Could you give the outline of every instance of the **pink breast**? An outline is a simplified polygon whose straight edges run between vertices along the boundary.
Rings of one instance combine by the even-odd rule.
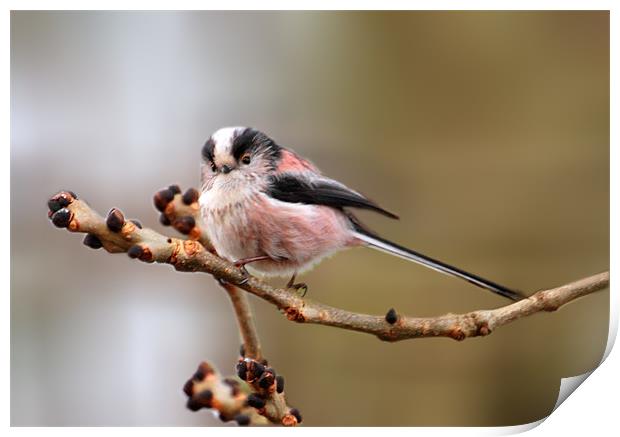
[[[249,212],[248,223],[252,224],[252,229],[245,231],[243,237],[255,239],[257,248],[277,261],[272,262],[256,263],[255,267],[266,272],[273,270],[302,270],[309,265],[334,252],[357,243],[352,236],[351,227],[347,218],[339,211],[325,206],[315,205],[293,204],[271,200],[263,196]]]

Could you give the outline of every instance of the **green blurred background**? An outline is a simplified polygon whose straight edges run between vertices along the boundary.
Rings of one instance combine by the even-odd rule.
[[[314,161],[322,170],[400,214],[399,223],[366,213],[360,216],[383,235],[480,275],[528,292],[568,282],[609,268],[609,13],[598,12],[13,12],[11,22],[11,420],[13,425],[221,425],[210,413],[186,411],[181,387],[201,360],[209,359],[225,372],[232,372],[240,342],[227,297],[208,275],[176,273],[168,266],[149,265],[83,247],[81,237],[54,229],[46,217],[46,199],[58,189],[72,189],[103,214],[113,206],[161,231],[151,200],[154,191],[171,183],[197,187],[201,145],[214,130],[227,125],[252,125]],[[549,413],[556,401],[561,378],[587,372],[601,360],[608,334],[608,291],[592,295],[551,314],[536,315],[497,330],[492,336],[467,340],[427,339],[387,344],[367,335],[324,327],[290,323],[271,306],[252,297],[265,352],[277,371],[286,377],[289,401],[302,411],[307,425],[509,425],[534,421]],[[460,281],[374,251],[358,249],[338,254],[304,277],[313,299],[355,311],[384,314],[391,306],[408,315],[427,316],[501,306],[507,301]]]

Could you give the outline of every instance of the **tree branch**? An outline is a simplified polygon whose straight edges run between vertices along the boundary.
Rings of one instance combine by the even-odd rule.
[[[193,411],[203,408],[211,408],[217,410],[222,421],[234,420],[240,425],[261,425],[269,422],[286,426],[295,426],[302,421],[300,411],[288,406],[284,392],[284,378],[276,375],[275,370],[267,365],[267,361],[263,358],[257,333],[247,295],[231,284],[218,278],[218,282],[228,293],[236,315],[242,340],[241,358],[238,365],[243,367],[243,372],[237,371],[243,382],[231,377],[224,378],[207,362],[201,363],[198,369],[184,387],[184,391],[188,397],[187,407]],[[161,212],[160,222],[163,226],[171,226],[188,237],[182,248],[194,247],[194,242],[200,242],[203,248],[209,246],[211,254],[215,252],[200,225],[198,214],[198,193],[192,188],[182,195],[179,186],[173,185],[154,194],[155,207]],[[56,226],[79,232],[79,226],[72,211],[65,208],[71,204],[78,208],[77,196],[71,192],[62,192],[48,200],[49,217]],[[119,235],[127,242],[140,240],[142,225],[136,220],[127,221],[118,209],[112,208],[105,221],[106,230]],[[95,249],[102,247],[113,253],[124,250],[120,241],[111,241],[94,229],[100,231],[104,228],[100,224],[93,227],[84,240],[84,244]],[[129,256],[152,262],[150,248],[142,245],[132,245],[126,250]],[[88,208],[87,222],[93,223],[104,220]],[[166,243],[171,244],[179,242],[168,237]],[[151,230],[146,229],[144,235],[153,235]],[[85,232],[90,227],[82,226]]]
[[[290,290],[274,287],[252,276],[248,277],[233,264],[209,252],[198,241],[182,240],[166,237],[150,229],[140,229],[130,221],[126,222],[119,210],[112,209],[105,220],[70,192],[62,192],[50,199],[50,217],[56,226],[65,227],[72,232],[82,232],[95,235],[105,249],[111,253],[128,252],[129,256],[147,262],[169,263],[180,271],[204,272],[237,286],[273,304],[283,311],[290,321],[319,324],[372,334],[385,341],[391,341],[427,337],[448,337],[458,340],[476,336],[487,335],[497,328],[520,318],[542,311],[552,311],[580,297],[608,287],[609,283],[609,272],[600,273],[557,288],[540,291],[525,299],[507,306],[492,310],[481,310],[459,315],[449,314],[437,317],[419,318],[400,316],[391,311],[385,316],[366,315],[347,311],[302,298]]]

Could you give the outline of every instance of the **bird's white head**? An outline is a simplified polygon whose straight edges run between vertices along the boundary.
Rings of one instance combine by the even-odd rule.
[[[207,189],[215,183],[219,185],[223,184],[230,188],[239,187],[241,183],[256,182],[265,178],[274,171],[281,153],[281,147],[265,134],[255,129],[246,127],[226,127],[218,130],[207,140],[202,150],[202,181],[203,189]]]

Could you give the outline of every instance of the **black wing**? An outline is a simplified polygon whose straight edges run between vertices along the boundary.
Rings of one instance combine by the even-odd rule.
[[[290,173],[285,173],[277,176],[272,176],[271,180],[266,192],[270,196],[283,202],[323,205],[339,209],[349,207],[373,210],[386,216],[398,220],[398,216],[382,208],[372,201],[366,198],[360,194],[333,180],[325,178],[309,179]]]

